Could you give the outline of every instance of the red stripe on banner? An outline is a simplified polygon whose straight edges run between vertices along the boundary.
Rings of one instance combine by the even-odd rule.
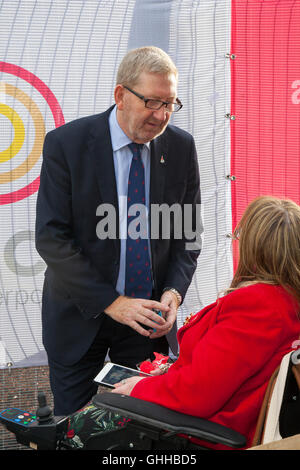
[[[237,179],[232,183],[232,212],[233,230],[249,202],[258,195],[272,195],[285,198],[290,198],[299,203],[300,197],[300,34],[300,0],[232,0],[232,52],[237,58],[231,61],[231,94],[231,113],[236,119],[231,121],[231,172]]]
[[[10,63],[0,61],[0,71],[2,71],[16,76],[21,78],[37,89],[44,98],[48,104],[52,112],[56,127],[62,126],[65,122],[63,114],[59,104],[54,94],[43,81],[31,72],[17,65]]]
[[[34,180],[34,181],[22,188],[13,192],[6,194],[0,195],[0,205],[11,204],[22,200],[32,195],[33,194],[38,191],[39,187],[40,180],[40,176]]]

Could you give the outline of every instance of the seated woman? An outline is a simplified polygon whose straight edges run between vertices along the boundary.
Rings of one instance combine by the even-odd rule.
[[[213,421],[229,427],[243,434],[247,439],[247,447],[251,446],[260,409],[269,379],[280,363],[283,356],[291,350],[293,341],[299,338],[300,330],[299,312],[300,292],[300,207],[292,201],[263,196],[256,199],[248,206],[232,238],[239,239],[239,263],[230,288],[213,303],[188,319],[178,333],[180,349],[179,357],[166,373],[147,378],[135,377],[117,385],[111,393],[120,393],[147,400],[171,409]],[[84,418],[93,419],[94,427],[93,432],[110,429],[123,425],[126,420],[119,416],[91,406],[71,417],[68,442],[82,446],[82,436],[76,435],[72,438],[72,426]]]

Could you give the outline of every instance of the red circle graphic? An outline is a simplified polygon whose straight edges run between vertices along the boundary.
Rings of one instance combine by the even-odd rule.
[[[31,72],[17,65],[1,61],[0,62],[0,71],[14,75],[22,79],[27,82],[37,90],[41,94],[48,104],[54,119],[55,127],[59,127],[65,123],[63,114],[60,106],[54,94],[44,82]],[[9,204],[25,199],[37,191],[39,187],[40,177],[37,177],[35,180],[26,186],[16,191],[6,194],[0,196],[0,205]]]

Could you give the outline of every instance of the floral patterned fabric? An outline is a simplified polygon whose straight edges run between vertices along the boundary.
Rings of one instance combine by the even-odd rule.
[[[102,432],[109,431],[122,427],[130,420],[120,415],[107,410],[95,407],[93,404],[89,404],[69,417],[68,427],[65,439],[64,441],[67,446],[73,448],[82,448],[89,437]]]

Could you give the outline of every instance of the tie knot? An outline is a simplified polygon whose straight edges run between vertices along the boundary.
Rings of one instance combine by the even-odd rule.
[[[136,156],[140,155],[141,149],[142,151],[143,144],[140,144],[132,142],[128,146],[133,154],[135,156]]]

